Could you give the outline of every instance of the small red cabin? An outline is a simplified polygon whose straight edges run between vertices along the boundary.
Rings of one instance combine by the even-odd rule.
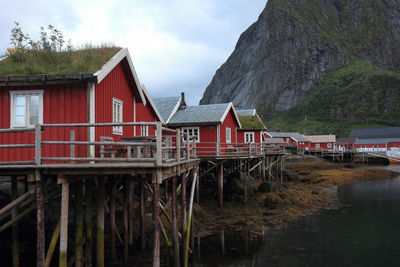
[[[0,100],[1,104],[0,123],[0,129],[13,129],[28,130],[34,128],[35,124],[97,123],[115,123],[143,121],[147,122],[162,121],[149,99],[146,91],[140,84],[128,51],[127,49],[112,48],[100,48],[103,50],[94,52],[104,53],[104,49],[110,54],[105,64],[99,66],[97,71],[81,73],[68,73],[0,75]],[[109,127],[45,127],[42,137],[43,140],[69,141],[71,137],[70,130],[75,129],[75,141],[99,141],[102,135],[118,140],[123,137],[130,137],[143,134],[132,126],[111,126]],[[0,161],[31,161],[34,156],[34,148],[12,148],[8,149],[0,149]],[[20,133],[0,133],[0,144],[21,144],[34,143],[34,132],[22,132]],[[60,157],[69,156],[70,148],[66,145],[43,145],[42,157]],[[75,153],[79,156],[93,155],[95,152],[87,146],[78,146]]]
[[[187,106],[184,98],[184,94],[179,98],[155,98],[154,102],[161,115],[166,121],[167,127],[176,129],[180,128],[182,133],[187,133],[196,138],[197,156],[223,156],[235,151],[236,147],[238,130],[241,126],[240,122],[232,103],[216,104],[193,106]]]
[[[336,136],[334,135],[308,135],[306,136],[310,141],[310,151],[334,151],[335,149]]]
[[[282,138],[285,143],[286,146],[296,148],[300,148],[306,150],[308,150],[310,146],[310,140],[306,137],[305,136],[295,132],[265,132],[264,137],[267,138]]]

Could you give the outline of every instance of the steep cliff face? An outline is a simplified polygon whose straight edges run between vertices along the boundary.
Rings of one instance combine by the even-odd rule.
[[[216,73],[203,95],[200,104],[216,103],[232,101],[237,107],[244,108],[257,107],[265,117],[277,111],[286,111],[299,105],[314,95],[312,91],[320,85],[320,81],[324,79],[327,71],[339,68],[355,59],[359,59],[383,69],[399,70],[400,66],[400,0],[268,0],[267,4],[257,21],[242,34],[232,54]]]

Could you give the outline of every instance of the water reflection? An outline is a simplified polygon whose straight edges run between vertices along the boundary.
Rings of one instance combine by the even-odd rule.
[[[201,239],[202,257],[195,262],[193,266],[400,266],[399,250],[400,238],[400,176],[399,178],[362,182],[337,188],[340,201],[343,205],[338,210],[324,210],[315,215],[305,217],[293,224],[289,224],[285,230],[272,230],[264,232],[261,236],[252,236],[252,231],[235,231],[231,229],[221,229],[217,234]]]

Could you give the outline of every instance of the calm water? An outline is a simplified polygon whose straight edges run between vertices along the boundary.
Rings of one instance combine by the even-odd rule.
[[[361,182],[338,188],[338,197],[343,205],[337,210],[322,210],[318,214],[307,216],[295,223],[288,224],[285,230],[268,230],[261,232],[234,231],[227,229],[214,235],[201,239],[201,245],[200,256],[193,265],[197,267],[202,266],[400,266],[400,178]],[[400,166],[388,168],[400,170]]]

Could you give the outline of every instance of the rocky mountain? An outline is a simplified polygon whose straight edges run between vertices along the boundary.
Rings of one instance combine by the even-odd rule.
[[[268,0],[266,6],[256,22],[241,35],[233,52],[226,62],[219,68],[203,95],[200,104],[217,103],[231,101],[239,108],[257,108],[270,127],[278,129],[293,129],[293,124],[282,123],[283,119],[291,114],[298,121],[304,121],[304,125],[297,127],[307,127],[305,117],[319,121],[327,121],[331,123],[341,122],[349,124],[369,124],[377,118],[366,119],[364,113],[354,111],[374,109],[380,125],[400,124],[400,117],[385,122],[384,114],[400,114],[399,102],[400,98],[399,76],[400,62],[400,0]],[[317,127],[311,131],[322,130]],[[323,110],[322,114],[317,107]]]

